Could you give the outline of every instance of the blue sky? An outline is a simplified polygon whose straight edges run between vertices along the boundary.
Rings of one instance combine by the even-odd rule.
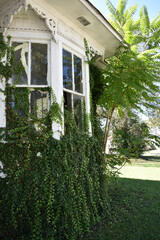
[[[139,10],[142,7],[140,6],[146,5],[150,18],[150,20],[153,20],[155,16],[159,13],[160,13],[160,0],[128,0],[127,8],[131,6],[132,6],[137,3],[138,5],[138,9],[136,14],[135,15],[136,19],[137,18]],[[108,9],[106,5],[106,0],[88,0],[107,18],[109,13]],[[118,0],[111,0],[112,4],[116,7],[118,3]]]

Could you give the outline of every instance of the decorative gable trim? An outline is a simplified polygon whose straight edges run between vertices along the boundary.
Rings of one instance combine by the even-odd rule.
[[[45,24],[52,34],[54,41],[57,42],[57,23],[55,19],[42,9],[39,5],[32,1],[24,0],[18,0],[13,3],[15,4],[10,4],[10,6],[5,9],[1,16],[1,26],[3,34],[5,35],[7,31],[9,25],[12,21],[14,15],[20,11],[23,6],[25,10],[26,12],[29,6],[36,12],[37,16],[38,15],[43,19],[45,20]]]
[[[14,15],[22,9],[20,8],[24,7],[26,10],[26,0],[18,0],[14,2],[14,6],[13,4],[9,4],[9,8],[8,6],[2,14],[1,17],[1,25],[2,31],[4,35],[6,34],[8,25],[11,23]]]
[[[54,40],[56,42],[58,42],[57,35],[57,23],[55,19],[46,12],[45,13],[44,9],[42,9],[39,5],[32,1],[30,1],[27,6],[27,7],[30,6],[36,13],[38,15],[45,20],[46,25],[51,32]]]

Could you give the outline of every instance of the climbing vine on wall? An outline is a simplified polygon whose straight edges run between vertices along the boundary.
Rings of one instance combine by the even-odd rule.
[[[103,81],[104,79],[102,70],[98,67],[97,67],[95,63],[97,59],[99,56],[94,53],[89,47],[88,43],[86,39],[84,39],[85,50],[87,59],[87,63],[89,64],[90,80],[90,101],[91,111],[90,118],[91,122],[92,130],[93,135],[100,141],[102,141],[103,137],[103,133],[101,129],[101,122],[99,117],[97,113],[97,107],[99,99],[104,90],[104,85]]]
[[[93,225],[100,221],[104,213],[106,214],[108,208],[107,197],[104,186],[104,175],[105,177],[104,161],[101,148],[98,141],[93,137],[88,136],[88,117],[85,113],[85,103],[83,103],[83,131],[80,133],[73,118],[72,114],[68,114],[68,121],[66,121],[66,128],[65,135],[59,140],[54,139],[51,128],[52,120],[62,125],[62,113],[59,105],[51,88],[42,88],[36,90],[49,93],[50,108],[48,112],[44,117],[40,119],[31,114],[29,101],[30,89],[25,87],[19,88],[9,85],[8,79],[16,72],[19,77],[23,69],[20,62],[17,68],[13,68],[14,60],[13,49],[3,40],[1,35],[0,44],[4,46],[4,51],[0,58],[3,69],[0,73],[6,85],[5,91],[1,90],[6,97],[6,113],[7,119],[6,134],[5,142],[0,142],[0,159],[2,164],[0,170],[5,177],[2,179],[0,188],[1,194],[0,205],[2,212],[0,215],[0,224],[2,227],[1,233],[4,239],[35,240],[71,240],[78,239],[84,233],[89,231]],[[7,55],[7,60],[1,60]]]
[[[58,239],[76,239],[85,232],[89,231],[89,229],[103,217],[103,213],[107,210],[107,199],[104,190],[103,180],[104,170],[104,161],[101,152],[101,148],[97,140],[85,134],[78,134],[66,135],[59,141],[48,135],[42,135],[34,129],[30,130],[25,137],[18,141],[11,140],[7,143],[0,144],[1,160],[3,164],[3,173],[6,174],[5,183],[1,196],[2,200],[1,204],[3,209],[1,223],[4,228],[4,234],[7,239]]]

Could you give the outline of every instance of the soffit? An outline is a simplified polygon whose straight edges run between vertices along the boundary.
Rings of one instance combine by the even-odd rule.
[[[122,38],[117,32],[100,13],[88,0],[25,0],[28,2],[34,2],[34,1],[42,5],[43,4],[45,8],[49,9],[50,13],[55,9],[62,16],[63,16],[71,22],[82,32],[90,37],[101,46],[105,49],[105,57],[107,57],[113,55],[116,49],[119,45],[122,40]],[[86,26],[84,26],[76,19],[80,17],[84,17],[90,24]],[[0,0],[0,5],[2,10],[3,9],[3,5],[6,5],[6,0]],[[10,0],[7,0],[8,4],[9,4]]]
[[[115,50],[119,45],[122,40],[122,37],[118,33],[109,23],[97,9],[87,0],[45,0],[45,3],[49,5],[55,9],[59,12],[69,20],[81,30],[92,38],[100,45],[104,47],[105,49],[105,57],[110,56],[114,54]],[[80,17],[83,16],[90,24],[86,26],[84,26],[76,19]]]

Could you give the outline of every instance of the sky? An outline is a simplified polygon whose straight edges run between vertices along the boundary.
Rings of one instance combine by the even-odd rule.
[[[137,2],[138,6],[137,11],[135,15],[135,19],[136,18],[138,17],[139,9],[144,5],[146,5],[150,19],[151,20],[153,20],[155,16],[159,13],[160,13],[160,0],[128,0],[127,8],[128,8],[136,4]],[[106,5],[106,0],[89,0],[104,16],[107,19],[109,13],[108,9]],[[110,0],[115,7],[117,7],[118,1],[119,0]]]

